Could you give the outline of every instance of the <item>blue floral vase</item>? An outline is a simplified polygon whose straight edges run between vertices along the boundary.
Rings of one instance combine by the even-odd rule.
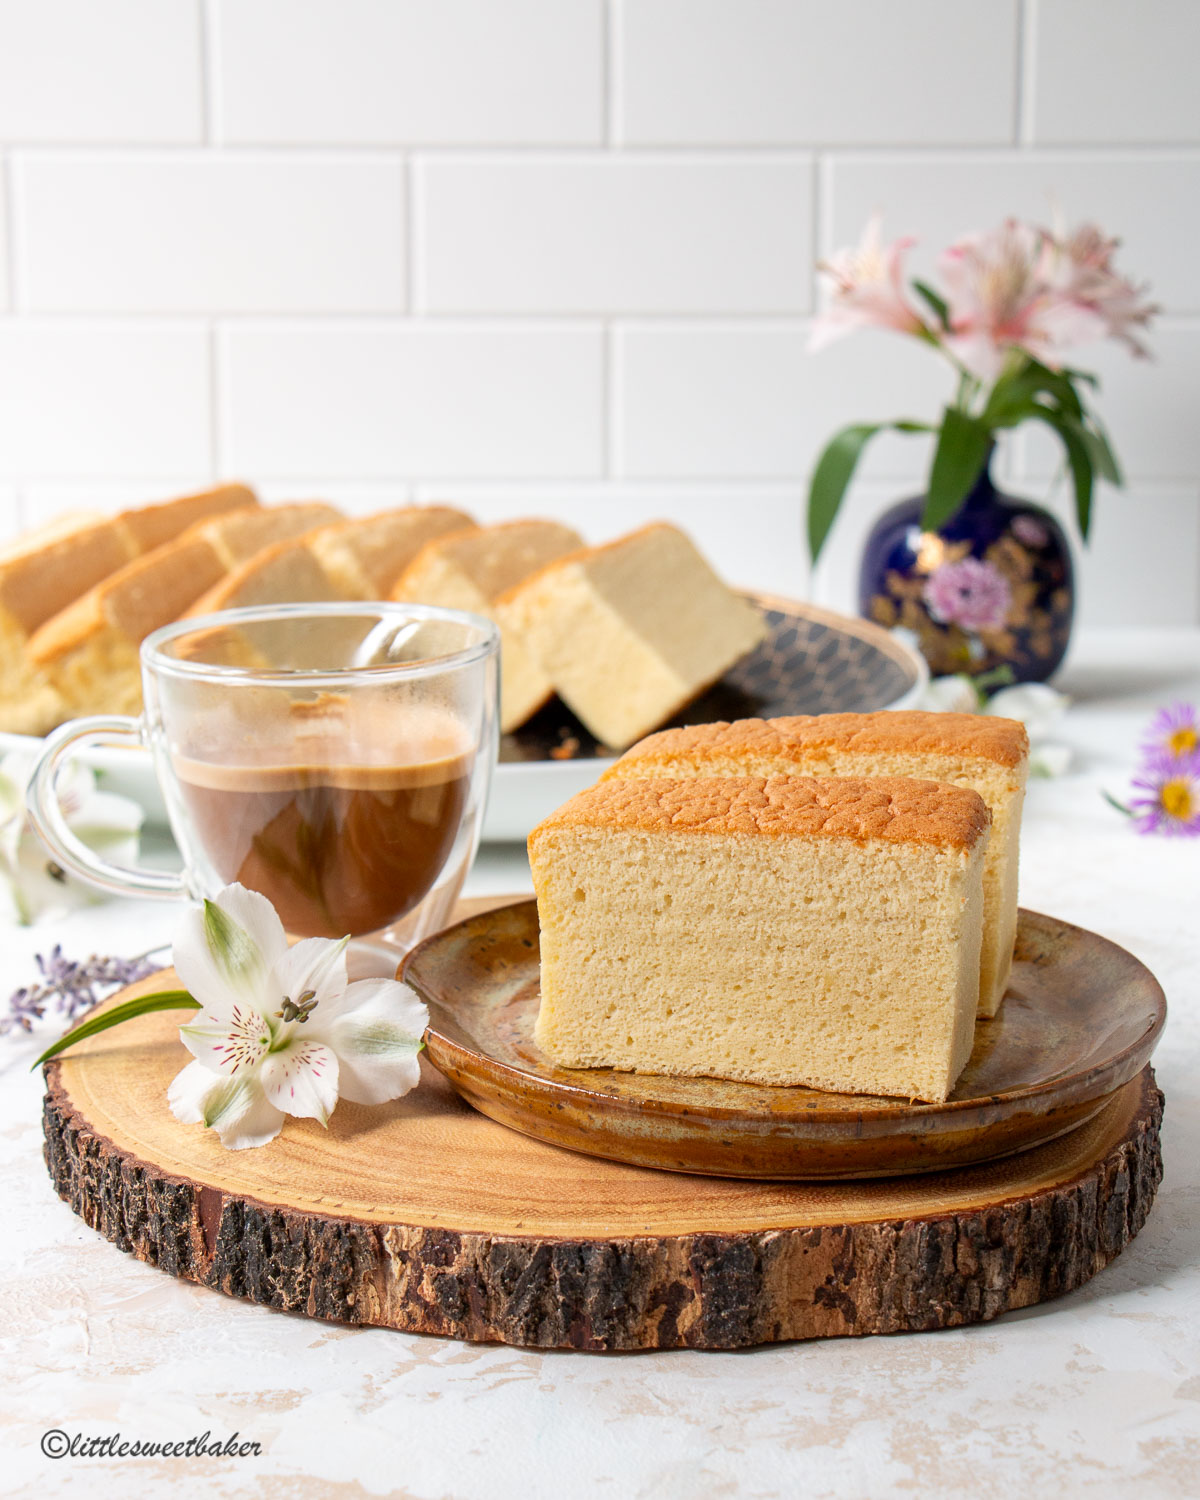
[[[934,676],[963,672],[973,676],[1008,668],[1004,681],[1045,681],[1061,663],[1069,641],[1074,605],[1073,569],[1067,539],[1056,519],[1041,507],[997,492],[992,482],[988,464],[958,511],[936,533],[921,530],[924,496],[902,501],[878,519],[865,545],[860,576],[860,613],[889,628],[903,626],[914,633]]]

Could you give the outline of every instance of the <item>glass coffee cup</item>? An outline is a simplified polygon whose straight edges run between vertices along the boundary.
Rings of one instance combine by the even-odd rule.
[[[490,620],[457,611],[399,603],[324,603],[255,607],[177,622],[150,635],[140,648],[144,706],[140,719],[101,715],[72,721],[51,735],[29,785],[29,815],[44,843],[65,871],[109,893],[171,899],[209,897],[234,880],[270,898],[290,935],[351,938],[354,974],[392,973],[401,954],[447,922],[477,847],[497,745],[499,636]],[[184,867],[182,874],[115,866],[95,854],[66,826],[53,788],[58,770],[74,745],[132,741],[149,747]]]

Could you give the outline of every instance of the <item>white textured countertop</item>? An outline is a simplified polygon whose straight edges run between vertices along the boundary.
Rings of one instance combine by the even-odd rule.
[[[1100,787],[1125,795],[1140,733],[1154,709],[1180,697],[1200,702],[1200,631],[1094,633],[1081,640],[1059,685],[1076,697],[1059,736],[1078,752],[1069,776],[1031,785],[1023,831],[1021,902],[1102,932],[1146,961],[1166,988],[1171,1016],[1154,1064],[1166,1096],[1165,1179],[1145,1230],[1120,1259],[1077,1293],[986,1325],[931,1334],[793,1344],[727,1354],[680,1352],[607,1356],[539,1352],[327,1325],[235,1302],[131,1260],[85,1227],[52,1192],[41,1159],[40,1078],[27,1072],[34,1040],[0,1041],[0,1185],[4,1206],[0,1259],[0,1490],[30,1496],[88,1485],[92,1497],[179,1492],[272,1497],[402,1495],[427,1500],[746,1497],[1033,1496],[1194,1497],[1200,1494],[1200,841],[1137,837],[1100,798]],[[32,954],[60,940],[69,954],[138,950],[171,935],[172,909],[128,903],[92,908],[53,928],[3,931],[0,996],[32,978]],[[240,1458],[45,1458],[38,1446],[46,1430],[171,1442],[203,1434],[259,1443],[262,1454]],[[528,887],[522,850],[485,849],[468,888],[473,895]]]

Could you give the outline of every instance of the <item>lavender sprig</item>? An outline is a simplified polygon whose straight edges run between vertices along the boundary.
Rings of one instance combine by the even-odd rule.
[[[166,945],[128,959],[93,954],[82,962],[63,957],[61,945],[55,945],[48,956],[37,954],[35,960],[42,981],[16,990],[8,1001],[8,1014],[0,1017],[0,1036],[16,1029],[32,1033],[35,1021],[43,1019],[48,1010],[70,1022],[113,990],[146,977],[160,966],[151,960],[153,954],[164,951]]]

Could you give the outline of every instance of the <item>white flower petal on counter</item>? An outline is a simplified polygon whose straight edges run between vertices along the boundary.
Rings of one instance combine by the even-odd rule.
[[[1025,683],[1001,689],[991,698],[985,710],[987,714],[1015,719],[1025,724],[1031,740],[1045,735],[1062,717],[1070,703],[1069,697],[1042,683]]]

